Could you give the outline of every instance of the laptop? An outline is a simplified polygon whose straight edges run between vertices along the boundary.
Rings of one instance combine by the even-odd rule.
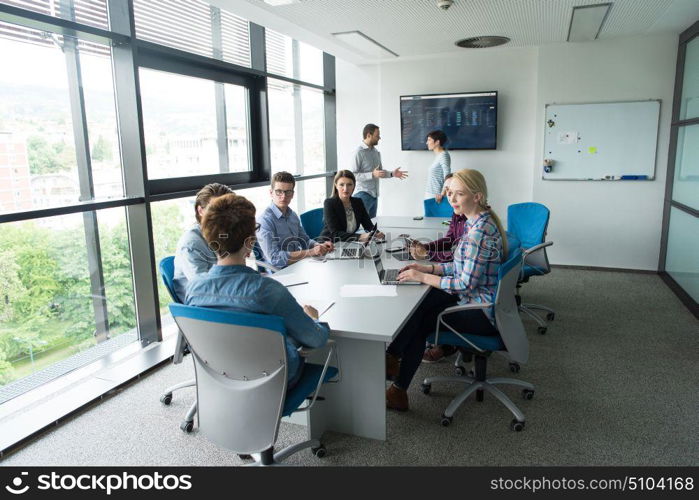
[[[343,242],[337,245],[336,248],[325,256],[328,259],[358,259],[363,258],[366,248],[372,241],[377,230],[377,224],[372,228],[366,241],[362,243],[356,242]]]
[[[382,285],[420,285],[420,282],[398,282],[398,276],[400,273],[400,269],[384,269],[379,252],[375,252],[373,256],[374,261],[379,280]]]

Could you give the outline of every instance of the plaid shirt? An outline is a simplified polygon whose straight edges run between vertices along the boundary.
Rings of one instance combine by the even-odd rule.
[[[440,284],[440,288],[451,293],[459,294],[459,304],[494,302],[498,280],[498,274],[503,252],[503,244],[502,237],[495,223],[488,212],[483,212],[474,220],[467,220],[465,231],[454,251],[454,261],[450,263],[436,264],[442,269],[443,275]],[[493,322],[494,318],[492,307],[484,311],[488,318]]]

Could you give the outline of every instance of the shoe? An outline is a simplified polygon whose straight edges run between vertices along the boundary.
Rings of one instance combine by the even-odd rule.
[[[409,411],[409,403],[406,389],[402,389],[393,384],[392,383],[386,391],[386,408],[401,411]]]
[[[423,355],[422,362],[427,363],[435,363],[440,361],[446,357],[451,356],[456,350],[453,346],[447,345],[438,345],[425,350]]]
[[[394,380],[398,377],[400,369],[400,359],[390,353],[386,353],[386,380]]]

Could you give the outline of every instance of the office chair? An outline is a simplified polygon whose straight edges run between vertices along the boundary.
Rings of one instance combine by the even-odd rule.
[[[174,288],[174,256],[166,256],[159,262],[159,269],[162,280],[174,303],[181,303],[180,299],[177,295]],[[173,364],[178,364],[182,362],[184,356],[188,351],[187,343],[183,335],[181,329],[178,333],[173,359]],[[160,402],[166,405],[170,405],[172,398],[172,393],[177,390],[182,388],[195,386],[197,380],[191,379],[167,388],[165,392],[160,397]],[[191,432],[193,428],[193,418],[197,408],[197,401],[195,400],[189,409],[180,425],[180,429],[186,432]]]
[[[286,332],[283,319],[279,316],[227,311],[170,303],[170,312],[189,343],[194,359],[199,407],[197,414],[199,431],[214,443],[240,454],[259,454],[259,461],[253,465],[273,465],[304,448],[310,448],[316,456],[321,457],[326,453],[325,447],[316,439],[310,439],[274,453],[274,447],[281,417],[290,415],[295,412],[309,410],[316,402],[321,385],[339,374],[338,369],[328,365],[334,353],[334,341],[323,348],[328,350],[324,365],[306,363],[300,381],[287,392],[287,362],[285,344]],[[309,398],[311,403],[300,407]],[[317,350],[303,351],[306,355]]]
[[[159,270],[164,284],[170,295],[173,302],[180,303],[182,302],[176,293],[173,282],[174,278],[174,256],[167,256],[162,259],[159,264]],[[177,390],[182,388],[195,386],[197,380],[193,379],[179,383],[167,388],[164,393],[160,396],[160,402],[166,405],[170,405],[172,400],[172,393]],[[181,363],[185,354],[189,353],[189,348],[181,332],[179,330],[173,357],[173,364],[177,364]],[[181,430],[188,433],[192,431],[194,423],[193,418],[197,410],[197,401],[195,400],[190,407],[183,420],[180,425]],[[254,251],[256,259],[255,263],[258,271],[262,268],[266,269],[270,274],[279,270],[277,268],[262,261],[262,252],[256,241]],[[258,259],[257,249],[260,253],[260,258]]]
[[[434,198],[429,198],[424,200],[424,216],[429,217],[451,217],[453,214],[453,209],[446,198],[447,197],[443,197],[442,201],[438,204]]]
[[[301,222],[304,229],[310,238],[313,239],[317,238],[320,234],[323,228],[323,208],[317,208],[315,209],[309,210],[300,215]]]
[[[500,266],[498,274],[498,285],[494,304],[490,303],[474,303],[450,307],[444,310],[438,317],[435,334],[431,337],[435,343],[452,345],[470,352],[475,356],[475,376],[447,377],[427,377],[422,384],[422,392],[429,395],[433,383],[445,381],[467,384],[466,389],[452,400],[445,410],[441,418],[441,425],[450,426],[455,412],[474,391],[477,401],[483,401],[484,392],[490,393],[511,411],[515,417],[509,427],[515,431],[523,431],[525,423],[525,416],[506,394],[495,386],[502,384],[509,384],[522,387],[522,396],[529,401],[534,396],[534,386],[528,382],[502,377],[486,379],[487,359],[494,352],[504,352],[513,362],[524,363],[528,360],[528,342],[515,299],[515,289],[522,264],[522,252],[518,249],[510,253],[508,260]],[[457,311],[480,309],[487,309],[493,307],[498,335],[492,336],[481,336],[457,331],[448,324],[448,315]]]
[[[540,317],[534,310],[546,311],[546,320],[553,321],[555,317],[555,310],[542,305],[523,303],[519,291],[522,284],[528,282],[530,277],[545,275],[551,271],[545,247],[551,246],[553,241],[545,241],[546,232],[550,216],[550,209],[539,203],[528,202],[508,206],[508,232],[514,234],[520,240],[520,244],[523,251],[523,264],[521,274],[518,281],[516,298],[519,309],[530,317],[539,325],[537,331],[541,334],[545,334],[547,330],[547,322]]]

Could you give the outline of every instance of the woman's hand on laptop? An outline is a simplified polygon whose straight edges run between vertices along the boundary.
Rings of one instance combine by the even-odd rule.
[[[371,233],[369,232],[364,232],[366,233],[361,233],[358,238],[358,241],[364,243],[362,242],[366,242],[369,238]]]
[[[404,268],[398,275],[398,282],[423,282],[424,273],[415,269]]]
[[[413,270],[422,273],[430,273],[431,271],[431,266],[427,265],[424,265],[416,263],[412,263],[402,268],[401,268],[400,272],[402,273],[409,270]]]

